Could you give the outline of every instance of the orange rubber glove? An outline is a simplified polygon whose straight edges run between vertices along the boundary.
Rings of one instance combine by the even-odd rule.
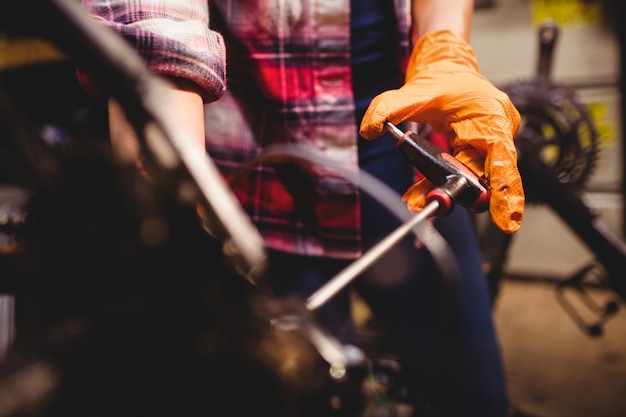
[[[370,140],[380,137],[384,132],[386,120],[396,124],[406,120],[430,124],[435,131],[445,135],[449,140],[455,156],[480,176],[484,175],[491,187],[490,214],[493,222],[504,232],[513,233],[520,228],[524,207],[524,193],[521,179],[517,166],[517,156],[514,140],[520,125],[520,115],[507,95],[480,74],[474,52],[468,43],[450,30],[430,32],[422,36],[414,48],[408,65],[404,85],[398,89],[385,92],[374,98],[365,114],[360,127],[361,135]],[[403,197],[411,211],[420,211],[425,206],[425,193],[433,186],[426,180],[422,180],[407,190]]]

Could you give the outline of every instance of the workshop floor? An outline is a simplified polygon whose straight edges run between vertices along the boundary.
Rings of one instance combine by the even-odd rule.
[[[556,296],[554,283],[504,280],[494,307],[494,315],[501,342],[508,377],[511,400],[518,411],[530,417],[626,417],[626,307],[620,302],[618,312],[607,321],[602,336],[590,337],[580,329],[562,306]],[[597,288],[588,290],[591,297],[601,303],[615,298],[613,293]],[[565,292],[567,299],[576,304],[579,312],[586,316],[590,316],[579,304],[573,292]]]

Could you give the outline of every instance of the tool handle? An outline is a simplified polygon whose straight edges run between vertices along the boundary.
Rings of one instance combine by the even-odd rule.
[[[397,140],[397,146],[409,160],[435,187],[426,197],[427,201],[438,200],[440,207],[439,215],[448,213],[457,202],[469,210],[478,213],[488,210],[491,193],[489,185],[468,167],[449,153],[411,131],[403,132],[391,123],[387,121],[386,128]]]

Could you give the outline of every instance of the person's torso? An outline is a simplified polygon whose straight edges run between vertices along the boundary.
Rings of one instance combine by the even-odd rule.
[[[326,0],[318,1],[296,0],[228,1],[210,0],[211,27],[224,35],[227,52],[227,94],[219,100],[206,106],[207,149],[226,176],[244,172],[234,191],[268,242],[275,249],[318,255],[349,257],[359,253],[358,189],[342,176],[324,166],[306,161],[287,158],[288,164],[268,163],[242,169],[271,145],[287,143],[341,164],[342,169],[355,176],[358,172],[354,87],[357,92],[356,103],[367,103],[376,92],[376,81],[392,79],[397,83],[399,63],[408,53],[408,7],[403,3],[397,8],[384,0],[368,0],[367,9],[359,8],[351,21],[350,0]],[[351,34],[351,23],[359,22]],[[372,6],[381,6],[373,12]]]

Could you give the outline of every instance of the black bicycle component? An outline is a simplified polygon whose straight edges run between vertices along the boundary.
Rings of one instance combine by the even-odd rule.
[[[559,31],[554,21],[548,21],[539,28],[539,58],[536,76],[530,79],[513,82],[502,87],[522,116],[522,125],[516,139],[520,159],[529,156],[539,156],[545,164],[549,166],[564,186],[574,191],[583,190],[596,165],[599,151],[599,136],[589,111],[579,100],[574,90],[550,80],[553,55]],[[538,202],[542,201],[533,188],[525,187],[527,202]]]
[[[599,150],[599,137],[588,110],[579,102],[574,91],[566,87],[560,86],[542,78],[518,82],[503,87],[523,117],[522,126],[516,138],[520,158],[538,156],[549,166],[563,185],[574,191],[582,191],[596,166]],[[533,188],[525,187],[527,202],[543,202]]]
[[[581,330],[591,337],[600,337],[603,333],[603,327],[606,322],[618,312],[619,308],[619,300],[612,299],[602,303],[596,300],[589,292],[586,287],[592,282],[599,284],[604,284],[605,272],[600,265],[593,263],[584,267],[570,278],[558,284],[555,290],[558,301],[564,309]],[[573,293],[573,297],[568,297],[566,293]],[[578,299],[577,303],[572,301],[572,299]],[[587,313],[581,313],[581,308]],[[577,309],[576,304],[581,307]]]
[[[388,131],[398,140],[397,146],[414,166],[436,187],[426,195],[426,202],[436,201],[440,204],[436,215],[448,214],[456,202],[469,210],[476,213],[484,212],[488,209],[491,192],[488,184],[479,177],[469,168],[453,156],[430,142],[411,131],[403,132],[388,121],[386,125]]]
[[[610,278],[607,282],[622,298],[626,300],[626,252],[626,244],[604,224],[601,220],[583,201],[576,193],[564,186],[555,175],[553,170],[544,163],[539,157],[527,152],[522,149],[523,156],[518,161],[518,166],[526,188],[532,189],[545,203],[557,213],[595,255],[597,259],[605,268]]]
[[[558,38],[559,32],[558,26],[557,26],[555,21],[549,19],[543,23],[539,29],[538,35],[539,39],[539,57],[537,65],[537,73],[536,71],[537,78],[542,78],[547,79],[550,77],[552,66],[554,50]]]
[[[510,83],[502,88],[508,94],[522,116],[522,124],[516,139],[518,154],[518,165],[523,182],[527,202],[547,204],[565,222],[595,256],[597,263],[592,265],[595,272],[601,271],[606,277],[599,283],[613,289],[622,299],[626,299],[626,243],[610,229],[582,199],[581,194],[596,165],[599,151],[599,138],[593,121],[587,109],[578,99],[575,91],[550,80],[552,57],[559,30],[553,21],[548,21],[539,29],[540,53],[536,76],[528,80]],[[489,268],[487,273],[494,300],[512,236],[505,236],[491,225],[487,225],[481,236],[484,263]],[[580,295],[588,297],[583,287],[587,284],[582,278],[590,273],[591,269],[585,269],[559,286],[557,294],[563,306],[582,329],[592,337],[602,334],[602,326],[617,306],[613,301],[595,309],[599,318],[591,324],[584,323],[574,306],[563,298],[562,289],[575,287]]]

